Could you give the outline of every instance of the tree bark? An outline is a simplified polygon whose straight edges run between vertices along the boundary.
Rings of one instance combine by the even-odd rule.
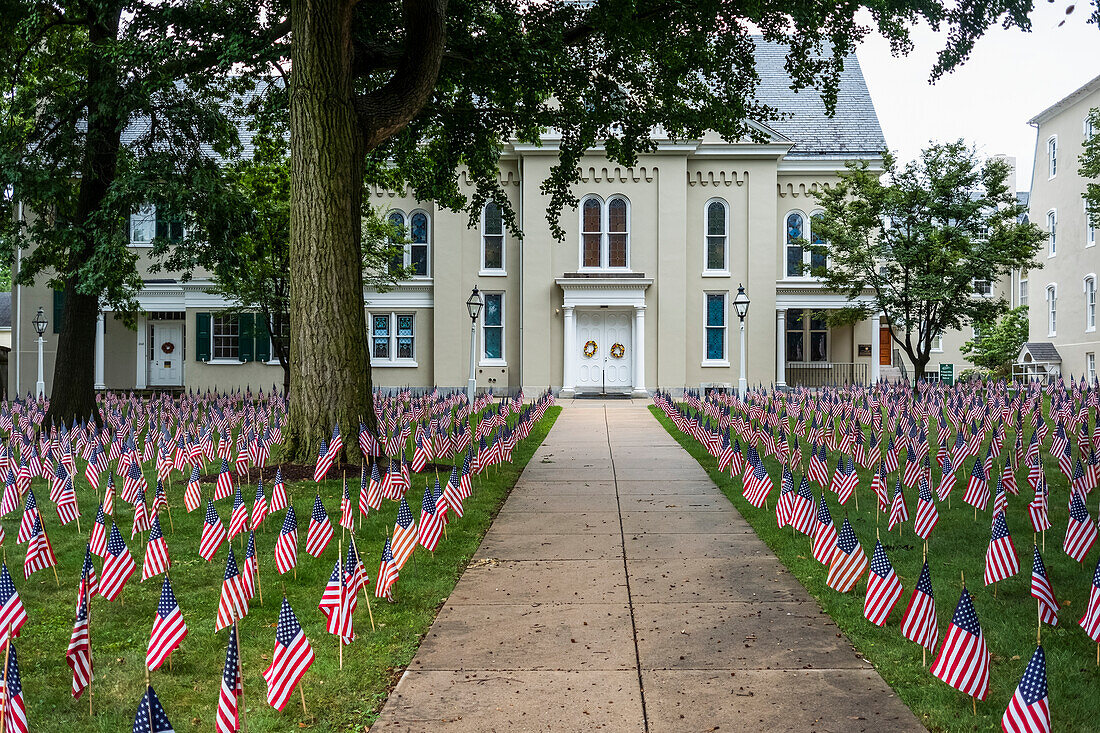
[[[330,435],[334,423],[339,423],[349,459],[360,455],[354,436],[361,418],[374,425],[360,255],[361,203],[365,149],[352,99],[351,53],[351,20],[353,3],[348,0],[291,0],[293,71],[291,75],[290,119],[291,139],[290,294],[290,394],[284,458],[303,463],[315,460],[320,441]]]
[[[43,423],[47,426],[92,418],[100,422],[94,389],[95,335],[99,307],[98,296],[78,293],[79,271],[91,259],[96,247],[93,229],[86,224],[102,206],[116,175],[122,125],[117,109],[110,101],[118,98],[119,80],[104,51],[90,53],[88,81],[90,103],[84,161],[76,209],[73,213],[73,224],[82,228],[77,241],[70,250],[66,273],[59,273],[64,281],[66,296],[59,330],[50,405]],[[105,11],[89,23],[89,46],[100,47],[117,36],[121,11],[117,9]]]

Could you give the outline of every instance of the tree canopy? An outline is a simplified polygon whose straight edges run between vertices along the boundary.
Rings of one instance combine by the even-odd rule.
[[[849,307],[831,314],[834,321],[853,322],[881,312],[891,327],[892,337],[914,365],[918,378],[928,363],[933,341],[944,332],[974,323],[991,324],[1009,303],[995,289],[996,283],[1014,270],[1038,266],[1034,258],[1046,234],[1033,224],[1020,220],[1026,209],[1007,185],[1010,168],[1002,158],[983,161],[963,141],[930,144],[917,160],[901,166],[890,152],[884,153],[882,172],[865,163],[851,164],[836,185],[817,192],[824,213],[813,229],[821,241],[806,246],[827,258],[827,265],[812,271],[832,289],[847,296]]]
[[[975,324],[975,333],[974,338],[965,342],[962,348],[963,355],[976,366],[991,371],[994,378],[1007,378],[1012,365],[1029,335],[1028,306],[1020,306],[1005,312],[996,322]]]
[[[1082,194],[1086,203],[1086,212],[1092,226],[1100,228],[1100,108],[1092,108],[1089,113],[1087,120],[1088,129],[1093,133],[1084,140],[1083,151],[1080,157],[1079,174],[1086,179],[1086,189]]]

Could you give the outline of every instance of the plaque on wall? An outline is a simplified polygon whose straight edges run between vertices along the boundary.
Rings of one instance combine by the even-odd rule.
[[[871,344],[858,344],[858,357],[868,357],[872,356],[872,349]]]

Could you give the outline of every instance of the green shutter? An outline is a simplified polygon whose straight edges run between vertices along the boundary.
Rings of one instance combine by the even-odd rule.
[[[266,316],[262,312],[255,315],[255,338],[256,360],[260,362],[266,362],[271,360],[271,347],[269,333],[269,328]]]
[[[241,362],[249,362],[255,360],[254,337],[254,314],[248,313],[242,313],[238,315],[239,334],[238,341],[238,357]]]
[[[59,290],[53,289],[53,333],[56,334],[60,333],[63,317],[65,307],[66,293],[64,289]]]
[[[196,334],[195,353],[197,361],[209,361],[211,357],[211,313],[196,313]]]

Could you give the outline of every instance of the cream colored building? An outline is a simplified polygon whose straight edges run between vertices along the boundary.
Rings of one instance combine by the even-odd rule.
[[[1100,131],[1092,130],[1087,120],[1090,110],[1100,107],[1100,75],[1037,115],[1030,122],[1037,130],[1029,207],[1030,219],[1048,232],[1048,241],[1038,257],[1043,268],[1014,277],[1015,302],[1029,305],[1031,344],[1052,344],[1057,353],[1037,347],[1025,348],[1020,362],[1042,361],[1034,352],[1041,352],[1051,369],[1066,375],[1095,377],[1100,340],[1097,330],[1097,290],[1100,273],[1100,250],[1097,246],[1097,229],[1088,222],[1082,197],[1086,182],[1078,172],[1085,138]]]
[[[375,384],[459,387],[467,380],[471,324],[464,303],[475,284],[487,302],[475,331],[478,386],[534,392],[550,386],[566,395],[599,392],[644,394],[658,388],[737,386],[740,354],[739,324],[731,302],[742,283],[752,303],[745,323],[748,384],[811,384],[874,380],[896,368],[886,324],[875,318],[853,326],[828,327],[820,313],[847,303],[799,270],[811,257],[794,240],[814,238],[815,191],[834,182],[849,160],[879,161],[886,144],[856,57],[846,61],[835,117],[828,117],[815,91],[793,92],[782,63],[787,49],[758,41],[759,97],[782,112],[782,120],[756,126],[762,139],[728,143],[715,136],[689,141],[662,139],[631,168],[610,164],[599,150],[582,160],[577,208],[561,212],[564,241],[555,241],[545,217],[548,200],[539,188],[557,158],[557,139],[548,134],[540,145],[506,144],[500,163],[500,180],[525,236],[522,241],[502,228],[498,207],[491,203],[472,228],[467,216],[393,191],[374,191],[371,198],[410,231],[405,258],[418,274],[387,293],[364,292]],[[252,318],[218,315],[226,302],[206,292],[209,283],[200,276],[191,281],[148,279],[138,299],[144,309],[135,333],[104,313],[94,355],[97,387],[113,389],[269,387],[283,382],[266,333]],[[15,289],[12,382],[22,394],[34,388],[36,347],[29,323],[40,305],[56,325],[62,297],[40,287]],[[171,227],[150,211],[136,213],[129,224],[133,247],[146,247],[155,231]],[[56,338],[46,337],[46,385],[50,385]]]

